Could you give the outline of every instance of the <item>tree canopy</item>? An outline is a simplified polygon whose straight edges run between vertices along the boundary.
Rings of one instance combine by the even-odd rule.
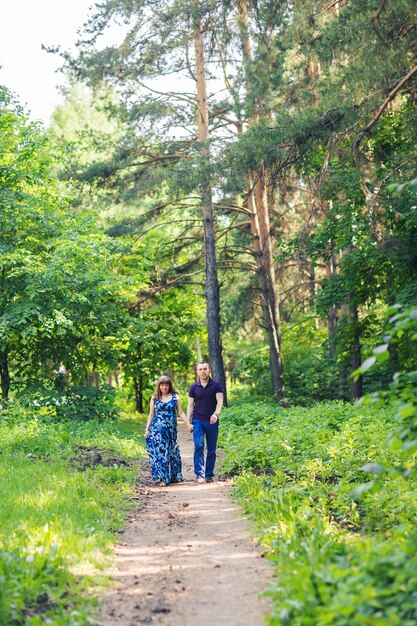
[[[31,373],[63,363],[74,371],[121,368],[134,385],[171,366],[181,377],[192,360],[222,351],[228,381],[251,381],[283,402],[304,402],[328,397],[353,398],[385,382],[404,363],[410,364],[406,345],[399,340],[378,374],[371,372],[364,379],[351,377],[383,335],[389,309],[396,301],[406,307],[416,303],[415,202],[416,140],[416,10],[412,1],[277,2],[244,0],[207,2],[171,0],[162,3],[110,1],[95,4],[73,55],[60,51],[70,82],[66,103],[56,111],[46,139],[10,101],[3,109],[4,138],[12,131],[17,173],[5,180],[6,207],[18,207],[25,219],[7,218],[3,240],[10,256],[4,272],[3,332],[5,352],[16,349],[17,360],[32,362]],[[170,340],[157,342],[166,315],[175,319]],[[115,45],[101,46],[101,35],[115,24],[119,26]],[[296,374],[302,361],[307,373],[302,390]],[[36,212],[42,215],[42,228],[33,236]],[[26,340],[31,354],[19,347]],[[32,146],[22,153],[20,144]]]

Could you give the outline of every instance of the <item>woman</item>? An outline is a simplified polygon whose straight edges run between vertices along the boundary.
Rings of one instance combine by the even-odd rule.
[[[177,418],[177,412],[186,422],[186,416],[181,406],[180,399],[171,379],[167,376],[163,376],[158,379],[155,390],[150,402],[150,410],[145,430],[146,446],[149,456],[153,481],[157,480],[166,485],[170,483],[182,481],[182,465],[178,441]]]

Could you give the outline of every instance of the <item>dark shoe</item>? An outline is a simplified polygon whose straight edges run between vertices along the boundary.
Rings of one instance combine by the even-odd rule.
[[[214,480],[213,476],[207,476],[205,480],[206,483],[210,483],[214,481]]]

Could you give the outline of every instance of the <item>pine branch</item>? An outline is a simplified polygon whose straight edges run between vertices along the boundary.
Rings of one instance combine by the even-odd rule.
[[[157,155],[146,155],[149,159],[145,161],[133,162],[116,168],[116,170],[121,170],[128,169],[134,167],[139,167],[149,165],[164,165],[168,162],[172,162],[176,163],[184,159],[190,159],[191,157],[185,153],[173,153],[175,154]]]
[[[334,1],[328,4],[325,8],[326,12],[327,11],[331,9],[340,4],[341,0],[334,0]]]
[[[371,21],[374,22],[378,21],[381,14],[385,6],[386,2],[386,0],[381,0],[380,3],[380,5],[378,9],[372,17],[371,15]]]
[[[137,84],[147,90],[151,92],[161,96],[175,99],[186,102],[196,108],[196,99],[193,95],[189,95],[185,93],[167,92],[162,92],[150,87],[141,81],[136,80]]]
[[[385,110],[389,104],[396,96],[404,85],[406,83],[414,77],[417,73],[417,66],[415,66],[406,76],[401,79],[388,95],[384,102],[381,104],[376,113],[372,119],[360,132],[355,139],[353,143],[353,150],[357,157],[359,157],[359,146],[364,136],[368,134],[373,127],[378,121]]]
[[[190,60],[189,39],[187,39],[186,45],[185,47],[186,65],[191,78],[196,82],[197,82],[196,76]]]
[[[182,274],[175,276],[169,280],[167,278],[162,284],[161,282],[157,285],[147,290],[141,292],[142,298],[135,301],[134,307],[136,308],[140,307],[143,303],[147,301],[162,291],[168,289],[186,278],[199,274],[204,273],[206,269],[202,268],[193,272],[190,272],[186,274]],[[184,284],[196,284],[204,288],[204,283],[189,281],[185,281]]]
[[[254,251],[250,248],[245,246],[239,245],[226,245],[222,250],[227,252],[236,250],[237,251],[241,251],[251,256],[255,256],[255,255]]]
[[[246,215],[250,215],[251,214],[249,210],[237,205],[229,204],[231,205],[225,205],[218,203],[214,203],[215,206],[221,209],[234,211],[242,213]]]
[[[230,232],[232,230],[241,228],[242,226],[246,226],[250,224],[250,221],[246,221],[248,222],[240,222],[234,225],[232,225],[222,230],[218,236],[218,240],[219,239]]]
[[[112,236],[116,233],[116,237],[121,224],[126,227],[134,227],[142,224],[143,219],[147,216],[158,212],[170,206],[174,209],[180,207],[187,207],[191,206],[187,204],[183,201],[199,201],[199,197],[195,196],[188,196],[186,197],[178,198],[155,206],[151,209],[142,213],[139,217],[129,220],[124,220],[107,229],[106,232],[107,235]],[[196,219],[195,221],[201,221]]]
[[[223,260],[219,262],[218,267],[221,269],[229,269],[231,265],[237,267],[241,269],[248,269],[253,272],[257,272],[257,266],[254,264],[246,263],[242,261],[238,261],[235,259],[223,259]]]
[[[196,218],[194,219],[188,218],[184,218],[186,219],[180,219],[172,220],[165,222],[159,222],[142,231],[139,236],[138,239],[146,234],[151,231],[161,227],[162,226],[168,226],[175,223],[184,223],[184,222],[188,223],[192,222],[201,224],[201,220]]]

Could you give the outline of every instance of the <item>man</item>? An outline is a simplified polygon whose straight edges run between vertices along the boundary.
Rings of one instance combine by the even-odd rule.
[[[224,393],[219,382],[211,378],[209,364],[206,362],[201,362],[196,366],[197,381],[190,387],[186,418],[186,422],[189,432],[193,432],[194,446],[194,469],[197,482],[203,483],[213,481],[214,468],[216,459],[216,450],[219,422],[219,415],[223,405]],[[207,451],[206,461],[204,457],[204,439],[206,437]]]

